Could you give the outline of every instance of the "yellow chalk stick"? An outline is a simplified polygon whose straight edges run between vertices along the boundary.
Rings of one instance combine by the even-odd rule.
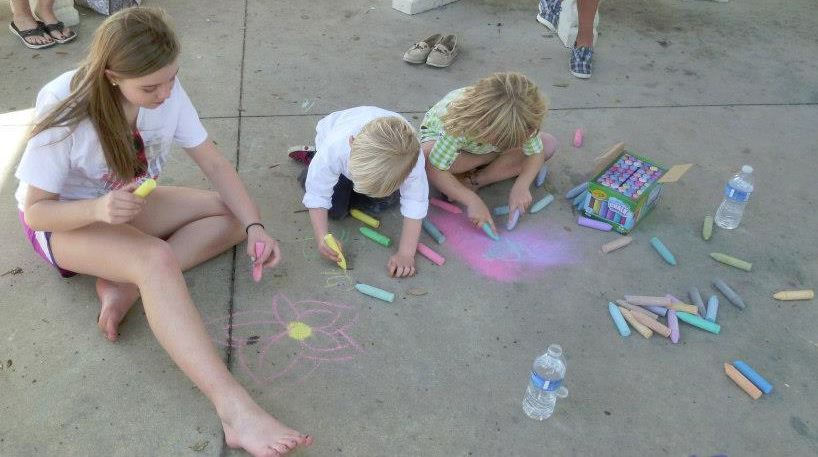
[[[338,255],[340,260],[336,263],[342,270],[347,270],[347,264],[344,256],[339,246],[331,233],[325,234],[324,240],[328,247],[334,251]]]
[[[630,325],[645,338],[649,338],[653,335],[653,331],[638,321],[628,309],[620,306],[620,311]]]
[[[713,252],[709,254],[712,258],[720,262],[734,267],[746,271],[751,271],[752,263],[721,253],[717,252]]]
[[[146,178],[138,188],[133,191],[133,194],[138,196],[142,198],[145,198],[156,188],[157,184],[155,180],[151,178]]]
[[[374,228],[379,228],[380,224],[380,221],[368,215],[357,209],[350,210],[350,215],[361,222]]]
[[[668,308],[678,311],[685,312],[691,314],[697,315],[698,311],[698,307],[694,305],[687,304],[681,303],[672,303]]]
[[[810,289],[806,290],[787,290],[778,292],[773,295],[774,299],[787,301],[788,300],[810,300],[814,298],[814,291]]]

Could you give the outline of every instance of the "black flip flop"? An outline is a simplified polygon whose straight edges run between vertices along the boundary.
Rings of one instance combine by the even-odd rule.
[[[59,21],[55,23],[51,24],[45,24],[44,22],[38,21],[38,23],[42,29],[46,31],[51,38],[53,40],[60,44],[64,44],[74,40],[77,36],[76,32],[72,31],[70,35],[66,35],[64,32],[65,26],[63,22]],[[58,32],[65,37],[61,39],[55,38],[52,34],[52,32]]]
[[[9,25],[9,31],[20,39],[24,46],[30,49],[44,49],[55,45],[56,41],[50,35],[45,33],[45,31],[39,27],[21,31],[12,20]],[[45,34],[52,40],[50,43],[40,44],[31,43],[26,40],[26,38],[37,36],[41,37]]]

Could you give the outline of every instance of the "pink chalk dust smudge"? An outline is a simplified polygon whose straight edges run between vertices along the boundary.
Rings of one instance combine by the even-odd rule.
[[[487,237],[483,231],[474,227],[465,215],[453,215],[436,211],[432,215],[430,210],[429,218],[446,236],[445,248],[459,257],[475,271],[488,278],[502,282],[512,282],[537,278],[542,271],[575,263],[579,261],[573,241],[565,235],[563,230],[556,230],[543,223],[544,215],[524,215],[516,229],[512,231],[499,230],[500,241],[494,241]],[[495,224],[498,228],[505,224],[506,216],[495,218]]]

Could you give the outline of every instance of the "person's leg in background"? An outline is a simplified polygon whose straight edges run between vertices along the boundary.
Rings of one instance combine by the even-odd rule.
[[[578,16],[578,32],[575,44],[571,54],[570,65],[570,70],[573,75],[579,78],[586,79],[591,77],[591,64],[593,53],[593,34],[594,20],[596,15],[600,0],[577,0]]]
[[[63,24],[57,19],[53,9],[55,0],[38,0],[36,10],[37,17],[49,27],[48,31],[51,37],[55,40],[62,43],[70,39],[74,36],[74,32],[69,28],[64,26],[60,27],[55,25]]]
[[[9,0],[12,13],[12,23],[20,32],[37,29],[39,27],[34,17],[28,0]],[[39,35],[33,35],[23,38],[27,43],[38,46],[53,44],[54,40],[48,36],[44,32]]]

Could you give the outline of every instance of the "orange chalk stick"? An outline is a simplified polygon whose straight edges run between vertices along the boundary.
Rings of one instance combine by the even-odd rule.
[[[727,376],[732,380],[753,399],[756,400],[761,397],[762,393],[756,386],[729,363],[724,363],[724,369]]]
[[[651,319],[643,314],[637,313],[632,313],[633,317],[638,321],[655,332],[667,338],[671,333],[671,329],[655,320]]]
[[[620,306],[620,311],[628,323],[638,332],[647,339],[653,335],[653,331],[641,323],[642,322],[637,321],[632,312],[626,308]]]

